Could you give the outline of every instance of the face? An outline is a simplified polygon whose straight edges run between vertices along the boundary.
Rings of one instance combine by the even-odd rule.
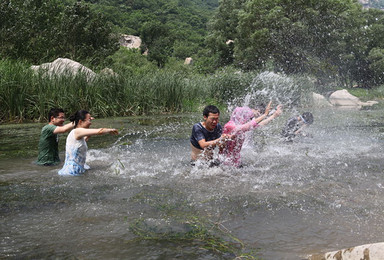
[[[210,113],[209,112],[208,117],[204,116],[205,124],[206,129],[212,131],[216,126],[219,122],[219,114],[217,113]]]
[[[65,114],[63,113],[58,113],[60,114],[56,117],[51,117],[51,123],[56,126],[63,126],[65,119]]]
[[[84,122],[83,120],[81,120],[79,121],[79,125],[84,128],[89,128],[91,125],[91,123],[92,125],[91,120],[95,119],[89,114],[86,114]]]

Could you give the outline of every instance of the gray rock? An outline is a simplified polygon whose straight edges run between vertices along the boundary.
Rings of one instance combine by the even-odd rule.
[[[358,97],[354,96],[351,94],[345,89],[341,90],[339,90],[332,93],[329,98],[329,101],[332,105],[337,106],[349,106],[354,107],[371,106],[378,103],[377,101],[372,101],[362,102]]]
[[[40,72],[44,76],[50,77],[57,76],[76,76],[79,72],[85,75],[88,81],[92,80],[96,77],[96,73],[90,69],[77,62],[70,59],[64,58],[59,58],[54,61],[50,63],[45,63],[40,65],[34,66],[30,68],[36,72]]]
[[[140,48],[142,42],[141,38],[137,36],[131,35],[122,34],[120,37],[119,41],[121,46],[128,48],[132,48],[136,49]]]
[[[332,105],[332,104],[328,102],[328,101],[325,97],[320,94],[316,93],[313,92],[312,94],[313,102],[314,106],[319,107],[331,107]]]
[[[313,255],[308,258],[310,260],[384,260],[384,242],[379,242],[381,243],[367,244],[353,247],[321,254]]]

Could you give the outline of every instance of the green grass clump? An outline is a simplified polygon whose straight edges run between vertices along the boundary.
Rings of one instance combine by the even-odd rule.
[[[156,218],[150,217],[147,218],[143,215],[131,221],[129,228],[137,237],[137,240],[150,241],[176,244],[181,247],[185,246],[199,248],[203,248],[215,254],[230,256],[230,259],[259,259],[257,255],[257,250],[248,248],[246,244],[236,237],[226,228],[220,223],[213,221],[206,217],[203,217],[191,204],[182,193],[169,189],[154,190],[153,188],[150,190],[144,190],[131,198],[130,203],[139,203],[141,208],[146,208],[145,212],[150,212],[150,216],[157,216]]]
[[[362,101],[375,100],[380,100],[384,98],[384,85],[372,89],[358,88],[352,88],[348,89],[348,92],[355,96],[359,97]]]

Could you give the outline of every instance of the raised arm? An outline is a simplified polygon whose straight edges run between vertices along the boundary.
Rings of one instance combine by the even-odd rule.
[[[260,126],[264,126],[268,124],[271,121],[277,117],[281,115],[282,111],[282,105],[278,105],[276,110],[271,116],[266,119],[265,119],[259,123]]]
[[[268,117],[269,112],[270,112],[272,101],[270,101],[267,106],[265,110],[265,113],[262,115],[254,119],[257,123],[261,122],[263,120]]]
[[[58,126],[54,129],[53,133],[56,134],[64,133],[69,131],[73,129],[74,125],[74,124],[75,123],[71,122],[69,123],[68,123],[62,126]]]
[[[86,128],[78,128],[80,129],[76,129],[75,136],[76,139],[78,140],[84,137],[88,136],[99,135],[108,134],[108,133],[117,135],[118,134],[118,130],[110,128],[89,129]]]

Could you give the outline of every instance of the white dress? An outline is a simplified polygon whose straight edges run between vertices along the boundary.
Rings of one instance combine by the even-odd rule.
[[[67,137],[66,142],[66,152],[65,161],[62,169],[58,172],[60,176],[61,175],[79,175],[83,174],[88,167],[85,163],[87,150],[88,149],[87,144],[84,137],[77,141],[74,134],[77,129],[73,129]]]

